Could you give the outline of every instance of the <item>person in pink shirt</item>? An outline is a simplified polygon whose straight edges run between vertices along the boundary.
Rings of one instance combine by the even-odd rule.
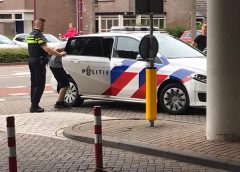
[[[69,28],[68,30],[65,34],[61,35],[63,34],[59,33],[59,38],[62,39],[67,39],[73,37],[77,35],[77,31],[76,28],[75,28],[73,23],[69,23]]]

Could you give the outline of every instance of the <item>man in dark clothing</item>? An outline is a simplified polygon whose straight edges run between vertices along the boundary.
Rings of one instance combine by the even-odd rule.
[[[54,76],[58,83],[59,92],[59,96],[57,101],[54,107],[58,109],[64,109],[69,108],[71,107],[66,104],[64,102],[65,95],[69,86],[70,85],[68,80],[68,76],[66,72],[63,67],[62,62],[62,57],[58,57],[53,55],[50,60],[49,62],[49,66]],[[64,50],[64,47],[61,45],[57,46],[55,48],[56,51],[60,52]]]
[[[192,42],[192,46],[200,50],[201,51],[203,51],[207,46],[207,26],[205,23],[202,27],[201,31],[201,35],[199,35],[195,38],[193,44]]]
[[[48,58],[49,54],[52,54],[61,57],[66,55],[65,51],[59,53],[51,48],[47,46],[47,41],[43,34],[41,33],[44,31],[45,27],[45,22],[47,22],[43,19],[41,18],[34,21],[34,29],[30,34],[30,35],[27,40],[28,46],[28,50],[30,58],[29,59],[29,67],[31,75],[31,104],[30,111],[31,113],[36,112],[44,112],[44,109],[39,106],[39,103],[43,93],[45,87],[46,79],[46,65],[48,62]]]

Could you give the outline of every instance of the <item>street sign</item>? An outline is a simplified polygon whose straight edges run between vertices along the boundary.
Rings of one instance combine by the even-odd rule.
[[[139,45],[139,52],[142,58],[149,61],[154,61],[155,58],[157,54],[159,46],[158,48],[158,42],[156,38],[152,35],[147,35],[143,37]]]
[[[163,14],[163,0],[135,0],[135,8],[136,14],[149,14],[150,12],[156,14]]]

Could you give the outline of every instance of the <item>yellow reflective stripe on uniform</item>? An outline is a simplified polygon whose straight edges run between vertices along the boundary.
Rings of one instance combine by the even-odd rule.
[[[37,40],[37,43],[40,44],[46,42],[44,41],[40,39],[41,40]]]
[[[29,44],[37,43],[37,41],[35,39],[31,40],[28,39],[27,42]]]
[[[27,39],[27,43],[30,44],[32,44],[37,43],[35,39],[31,34]]]
[[[46,42],[41,38],[36,38],[36,40],[38,43],[39,44]]]

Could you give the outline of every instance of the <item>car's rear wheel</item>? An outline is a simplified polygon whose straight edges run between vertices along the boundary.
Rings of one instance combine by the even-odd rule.
[[[78,92],[78,89],[76,83],[71,79],[69,79],[70,86],[69,87],[65,95],[65,96],[64,100],[67,105],[72,106],[77,106],[83,104],[84,100],[84,99],[81,98]]]
[[[185,112],[189,106],[189,99],[188,94],[184,86],[178,83],[170,83],[164,87],[160,93],[159,100],[160,105],[163,110],[171,114],[181,114]]]

